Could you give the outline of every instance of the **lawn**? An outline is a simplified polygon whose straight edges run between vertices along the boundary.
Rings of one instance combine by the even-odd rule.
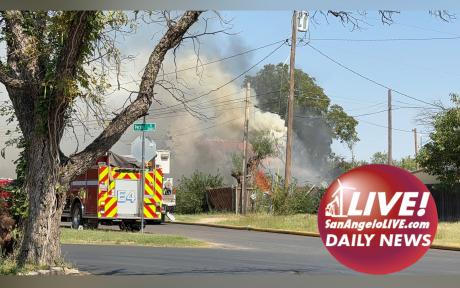
[[[228,225],[242,226],[246,227],[279,229],[306,232],[318,232],[316,215],[304,214],[286,215],[288,216],[281,215],[259,214],[250,214],[246,216],[238,216],[232,213],[216,213],[214,214],[178,215],[175,215],[177,221],[183,221],[201,223],[208,223]],[[433,244],[438,245],[447,245],[460,247],[460,222],[439,222],[435,240]]]
[[[61,244],[96,244],[129,245],[133,245],[157,247],[207,247],[208,243],[180,236],[158,234],[122,232],[120,231],[94,230],[76,230],[67,228],[63,228],[61,231]]]
[[[116,231],[98,230],[77,230],[66,228],[61,228],[61,244],[94,244],[117,245],[132,245],[156,247],[194,248],[203,248],[208,247],[211,245],[205,242],[180,236],[159,234],[154,234],[144,233],[146,234]],[[22,268],[18,268],[16,262],[12,257],[6,259],[0,256],[0,275],[13,274],[17,274],[21,272],[35,271],[41,269],[48,269],[48,267],[36,267],[28,265]]]

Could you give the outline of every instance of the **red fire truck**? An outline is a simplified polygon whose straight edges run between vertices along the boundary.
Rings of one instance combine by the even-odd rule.
[[[145,180],[141,185],[142,175],[140,165],[134,158],[118,155],[109,151],[105,156],[101,158],[89,169],[72,182],[63,213],[63,221],[70,220],[72,229],[81,227],[96,228],[98,224],[109,225],[119,225],[121,230],[137,231],[141,229],[142,215],[144,220],[144,225],[164,222],[165,216],[162,203],[163,193],[163,176],[160,168],[149,168],[155,165],[148,165],[145,174]],[[142,196],[142,184],[144,187],[144,198]]]

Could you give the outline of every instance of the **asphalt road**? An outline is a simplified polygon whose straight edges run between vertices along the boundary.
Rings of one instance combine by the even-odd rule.
[[[181,235],[213,243],[212,248],[157,248],[114,245],[110,246],[88,245],[63,245],[62,250],[66,260],[76,265],[80,270],[102,275],[180,275],[225,274],[245,273],[250,274],[282,273],[295,274],[356,274],[332,259],[322,244],[319,238],[291,235],[259,232],[174,224],[147,226],[146,231],[150,233]],[[460,252],[446,251],[430,249],[423,259],[399,274],[449,275],[460,275]]]

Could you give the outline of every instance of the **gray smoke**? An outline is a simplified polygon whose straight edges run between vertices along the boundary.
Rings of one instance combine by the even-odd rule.
[[[171,151],[171,176],[177,179],[184,175],[189,175],[196,170],[213,174],[220,173],[228,184],[233,184],[231,154],[241,152],[242,145],[245,93],[241,87],[241,82],[235,81],[215,91],[216,87],[231,81],[239,73],[248,67],[249,56],[235,58],[228,62],[223,62],[164,76],[158,79],[166,87],[171,83],[186,94],[174,93],[175,97],[189,99],[204,95],[196,100],[187,102],[188,110],[165,89],[156,84],[156,100],[146,121],[157,123],[157,130],[147,136],[156,141],[158,149],[166,149]],[[295,130],[293,150],[293,176],[298,179],[299,184],[324,182],[323,176],[328,170],[326,158],[329,154],[332,141],[331,132],[324,120],[313,118],[319,116],[312,111],[298,110],[295,113],[312,119],[296,117],[294,121]],[[120,80],[126,90],[117,90],[106,97],[106,110],[110,113],[104,116],[109,118],[125,104],[129,102],[129,91],[137,91],[141,74],[151,51],[149,47],[132,52],[137,58],[127,65],[123,66]],[[279,141],[279,156],[265,160],[264,166],[267,170],[284,175],[285,121],[276,114],[258,111],[252,103],[250,110],[250,131],[269,130]],[[76,126],[75,135],[72,130],[67,131],[61,145],[62,150],[67,154],[80,151],[94,139],[102,130],[92,111],[86,108],[84,103],[80,102],[81,118],[85,121],[90,133],[81,126]],[[232,41],[225,51],[220,51],[217,46],[209,46],[206,54],[201,54],[202,63],[215,59],[216,55],[233,54],[245,49],[241,41]],[[117,144],[111,149],[115,152],[124,155],[130,154],[130,144],[139,134],[129,128]],[[194,67],[198,61],[194,50],[182,50],[175,62],[178,69]],[[168,57],[163,66],[165,72],[175,71],[176,67],[172,57]],[[14,175],[14,168],[11,164],[9,170],[2,175]],[[116,88],[115,76],[112,83]]]

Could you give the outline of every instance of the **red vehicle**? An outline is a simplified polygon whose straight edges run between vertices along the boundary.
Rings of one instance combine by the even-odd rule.
[[[72,182],[63,213],[63,221],[71,221],[71,228],[77,228],[84,226],[95,229],[99,224],[110,225],[119,225],[122,230],[137,231],[141,230],[141,220],[144,219],[144,225],[164,222],[163,196],[162,187],[163,176],[160,168],[145,171],[144,192],[144,197],[142,197],[142,174],[139,167],[140,165],[134,158],[118,155],[110,151],[105,156],[100,159],[89,169]]]

